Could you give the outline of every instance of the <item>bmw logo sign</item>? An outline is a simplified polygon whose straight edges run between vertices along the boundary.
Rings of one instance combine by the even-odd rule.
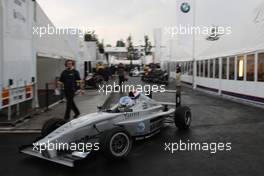
[[[181,11],[184,13],[188,13],[189,12],[191,7],[190,7],[189,3],[185,2],[181,4]]]
[[[144,132],[145,130],[145,123],[144,122],[140,122],[137,126],[137,132]]]

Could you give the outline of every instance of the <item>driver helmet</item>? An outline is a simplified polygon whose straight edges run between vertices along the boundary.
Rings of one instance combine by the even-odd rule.
[[[121,111],[123,111],[129,108],[130,108],[135,105],[134,99],[133,101],[131,98],[132,97],[126,96],[122,97],[121,97],[119,101],[118,109]]]

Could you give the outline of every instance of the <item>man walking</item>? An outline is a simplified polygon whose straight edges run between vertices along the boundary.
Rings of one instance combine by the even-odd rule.
[[[66,98],[67,102],[65,114],[64,118],[69,121],[70,117],[71,110],[75,113],[74,118],[78,117],[80,114],[80,112],[76,105],[74,101],[74,98],[76,91],[80,89],[81,83],[80,75],[78,71],[76,69],[75,71],[74,64],[75,64],[73,60],[66,60],[65,65],[66,69],[61,73],[60,79],[60,83],[62,83],[64,88],[64,94]]]

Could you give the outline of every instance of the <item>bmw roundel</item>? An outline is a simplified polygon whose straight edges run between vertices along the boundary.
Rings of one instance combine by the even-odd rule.
[[[144,132],[145,128],[145,123],[144,122],[140,122],[137,126],[137,132],[141,132],[140,133]]]
[[[181,11],[184,13],[188,13],[189,12],[191,8],[189,4],[190,3],[185,2],[181,4]]]

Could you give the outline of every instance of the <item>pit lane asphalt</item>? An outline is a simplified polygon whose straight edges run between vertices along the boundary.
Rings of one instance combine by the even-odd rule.
[[[79,164],[74,168],[70,168],[43,160],[18,153],[18,147],[24,144],[30,144],[39,134],[0,134],[0,175],[6,176],[27,175],[37,176],[48,175],[65,176],[72,175],[76,176],[80,175],[113,176],[125,175],[137,176],[160,175],[164,176],[179,175],[201,175],[205,176],[217,175],[221,176],[226,175],[239,176],[248,175],[264,175],[264,153],[263,149],[264,145],[264,110],[259,108],[249,106],[221,99],[210,95],[184,88],[182,98],[182,103],[191,107],[193,115],[193,121],[191,129],[186,132],[179,132],[175,126],[167,126],[162,132],[151,138],[143,141],[139,141],[135,143],[131,152],[127,159],[123,161],[108,161],[99,153],[94,157],[86,160]],[[165,143],[178,142],[181,140],[187,142],[188,140],[192,142],[232,142],[232,151],[219,151],[215,154],[205,151],[178,151],[173,154],[164,150]],[[170,94],[154,94],[152,98],[163,101],[174,101],[174,95]],[[120,95],[114,94],[112,100],[113,102],[117,100]],[[131,77],[131,82],[135,83],[136,79]]]

